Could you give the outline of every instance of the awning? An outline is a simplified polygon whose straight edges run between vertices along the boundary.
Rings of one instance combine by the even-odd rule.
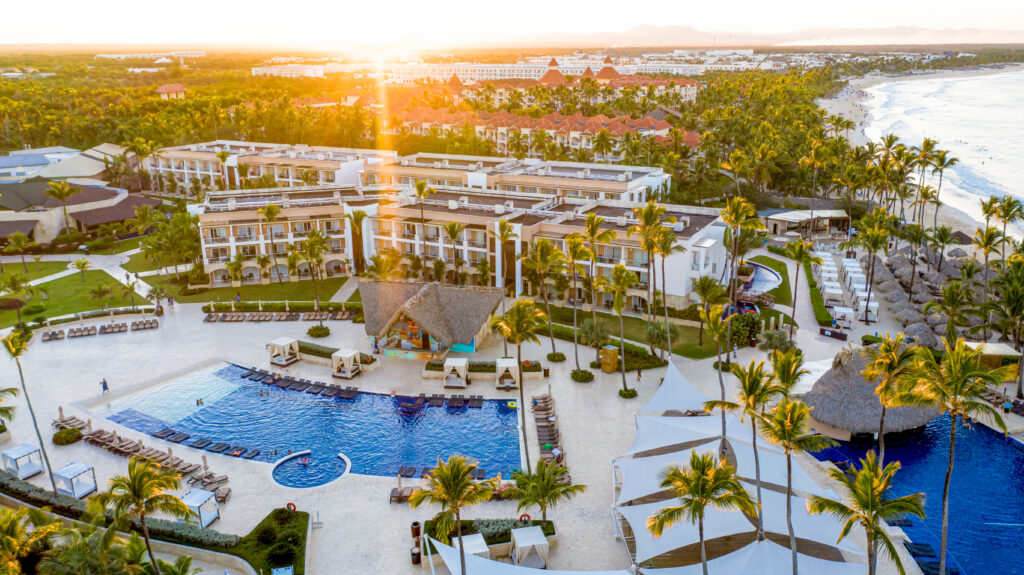
[[[793,570],[791,550],[766,539],[760,542],[755,542],[731,553],[719,557],[708,562],[708,572],[713,573],[755,573],[759,575],[792,575]],[[808,575],[862,575],[866,570],[866,563],[840,563],[798,554],[798,573]],[[701,563],[681,567],[654,569],[640,569],[642,575],[701,575],[703,571]]]
[[[27,236],[31,235],[38,221],[39,220],[15,220],[11,221],[0,221],[0,237],[6,238],[15,233],[19,232]]]
[[[466,570],[473,575],[528,575],[532,574],[557,575],[630,575],[629,571],[625,570],[589,571],[577,571],[536,569],[512,565],[507,563],[487,559],[474,555],[466,555]],[[441,543],[431,538],[431,541],[444,562],[451,575],[462,575],[459,551],[455,548]]]
[[[490,558],[490,551],[485,539],[481,533],[475,533],[467,535],[462,535],[462,541],[466,554],[471,554],[486,558]],[[459,544],[459,538],[452,538],[451,542],[457,550]]]
[[[663,531],[661,537],[654,537],[646,527],[648,518],[662,508],[676,506],[677,500],[666,501],[632,506],[620,506],[616,508],[629,524],[633,533],[636,549],[636,562],[640,563],[649,559],[698,542],[699,538],[698,524],[684,520]],[[705,541],[736,534],[755,531],[757,527],[740,511],[723,511],[716,508],[709,508],[705,510],[704,525]],[[745,571],[720,571],[724,573],[740,573]],[[750,573],[761,573],[755,570]]]
[[[810,514],[807,510],[807,499],[795,495],[792,499],[792,517],[794,533],[797,538],[810,540],[830,546],[834,546],[850,552],[863,555],[864,551],[848,537],[837,543],[842,531],[842,524],[829,514]],[[788,527],[786,523],[786,494],[767,489],[761,489],[761,498],[765,530],[783,535],[788,537]],[[756,502],[756,491],[754,485],[748,485],[746,490]]]

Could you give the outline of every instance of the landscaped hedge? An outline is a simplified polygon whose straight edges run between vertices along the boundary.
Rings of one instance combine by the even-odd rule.
[[[312,326],[307,330],[307,334],[311,337],[318,338],[322,338],[327,337],[331,334],[329,327],[323,326],[317,324]]]
[[[477,533],[482,534],[487,544],[493,545],[511,542],[511,529],[532,525],[540,526],[547,537],[556,534],[553,521],[532,520],[525,523],[516,519],[488,519],[483,518],[474,520],[461,520],[462,536]],[[428,541],[432,538],[438,539],[434,519],[424,521],[423,530],[425,536],[422,541]],[[455,538],[454,521],[449,538]],[[432,544],[430,548],[432,554],[436,554],[436,550]]]
[[[810,264],[804,264],[805,272],[810,293],[812,305],[817,323],[823,327],[831,327],[833,324],[833,317],[826,308],[822,297],[817,288],[817,282],[814,280]]]
[[[554,363],[565,362],[566,358],[565,354],[561,352],[553,352],[547,354],[547,358],[550,362]]]
[[[293,566],[295,575],[302,575],[304,571],[307,543],[306,539],[309,514],[302,511],[290,511],[284,508],[273,509],[249,534],[240,539],[236,548],[230,552],[247,560],[257,573],[269,573],[272,567]]]
[[[635,398],[639,395],[637,389],[633,388],[623,389],[618,390],[619,396],[625,399],[630,399]]]
[[[299,353],[328,359],[339,349],[337,348],[299,340],[298,343],[299,349]],[[374,356],[360,352],[360,363],[366,365],[374,363],[377,360]]]
[[[581,383],[588,383],[594,380],[594,376],[593,372],[583,369],[578,370],[572,370],[571,375],[571,379],[576,382]]]
[[[231,303],[223,303],[205,304],[202,309],[204,313],[223,312],[286,312],[309,312],[316,311],[315,302],[307,301],[288,302],[286,307],[285,302],[261,302],[246,301],[234,303],[234,310]],[[362,304],[358,302],[320,302],[320,311],[333,312],[347,311],[362,314]]]
[[[68,445],[78,442],[82,437],[82,433],[80,429],[76,428],[68,428],[57,431],[53,435],[52,440],[55,445],[62,446]]]
[[[476,373],[496,373],[496,361],[471,361],[468,362],[468,371]],[[523,373],[535,372],[539,372],[543,369],[540,362],[525,360],[524,359],[522,369]],[[433,359],[426,362],[425,371],[443,371],[444,359]]]
[[[786,256],[786,253],[784,249],[778,246],[773,245],[769,245],[765,248],[770,252],[782,256]]]
[[[668,362],[651,354],[646,348],[626,342],[625,341],[624,348],[626,359],[626,371],[631,371],[635,370],[639,367],[644,369],[666,366]],[[553,324],[553,331],[555,338],[573,342],[573,331],[571,327],[558,324]],[[610,336],[608,344],[619,347],[619,339]],[[601,366],[596,362],[591,362],[591,368],[598,368]]]
[[[151,306],[136,306],[134,309],[129,306],[128,307],[112,308],[105,310],[96,310],[74,315],[69,317],[52,320],[49,322],[51,326],[66,323],[76,322],[81,320],[102,317],[108,317],[114,315],[131,314],[136,313],[140,314],[151,313],[155,312],[155,307]]]

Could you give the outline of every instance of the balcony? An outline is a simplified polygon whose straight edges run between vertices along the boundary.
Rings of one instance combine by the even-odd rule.
[[[235,243],[248,242],[259,241],[261,238],[261,236],[253,235],[241,235],[235,237]]]
[[[488,246],[487,245],[486,241],[478,241],[472,240],[467,242],[468,247],[481,248],[485,248]]]
[[[205,238],[205,244],[225,244],[230,242],[230,238],[225,236],[223,237],[209,237]]]
[[[604,256],[597,256],[596,260],[598,263],[613,264],[620,262],[620,258],[616,258]]]
[[[309,234],[311,230],[297,230],[292,232],[293,237],[297,238],[301,237],[305,237]]]
[[[418,238],[417,234],[413,233],[409,233],[403,232],[398,234],[398,237],[404,239],[416,240]]]
[[[272,238],[276,240],[277,239],[282,239],[286,240],[289,238],[289,234],[286,232],[276,232],[272,234]]]
[[[230,261],[232,259],[228,256],[214,256],[207,259],[211,263],[221,263]]]

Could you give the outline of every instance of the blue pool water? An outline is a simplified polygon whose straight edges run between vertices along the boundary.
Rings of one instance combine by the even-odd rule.
[[[782,281],[781,277],[778,273],[764,265],[753,262],[745,262],[752,266],[754,271],[753,277],[750,282],[744,283],[744,288],[752,292],[759,293],[764,293],[772,290],[781,285]]]
[[[426,407],[412,413],[399,410],[399,404],[409,398],[394,398],[388,395],[361,393],[351,400],[322,397],[253,382],[241,377],[247,370],[237,366],[220,364],[117,400],[105,415],[109,420],[149,434],[167,427],[190,434],[186,447],[200,437],[261,451],[256,461],[274,462],[293,452],[312,450],[307,465],[296,459],[285,462],[275,470],[274,477],[286,485],[307,487],[326,483],[344,474],[347,464],[336,454],[343,453],[351,460],[352,473],[383,476],[395,475],[401,466],[414,466],[418,472],[455,453],[474,459],[491,476],[499,472],[507,476],[520,465],[516,410],[508,407],[506,401],[488,400],[481,409]],[[203,399],[203,406],[196,406],[196,399]]]
[[[966,575],[1024,575],[1024,551],[1021,547],[1024,533],[1024,446],[981,424],[970,429],[958,427],[954,469],[951,484],[948,559]],[[886,439],[886,461],[900,461],[902,468],[894,476],[893,495],[902,495],[922,492],[926,495],[925,520],[912,518],[912,526],[902,528],[914,542],[931,544],[936,551],[940,550],[942,493],[948,459],[950,421],[947,415],[935,419],[923,428]],[[820,459],[843,458],[856,462],[867,452],[865,448],[844,443],[815,455]]]

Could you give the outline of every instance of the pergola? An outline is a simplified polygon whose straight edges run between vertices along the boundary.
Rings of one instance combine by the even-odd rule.
[[[270,342],[268,346],[271,364],[280,367],[285,367],[290,365],[299,361],[298,355],[299,351],[298,340],[286,337],[281,337]]]
[[[81,498],[97,490],[97,482],[94,467],[78,462],[73,462],[53,473],[54,479],[57,484],[58,493],[72,497]]]
[[[496,378],[495,380],[497,389],[517,389],[520,383],[520,371],[515,358],[509,358],[503,357],[496,360]]]
[[[207,527],[214,521],[219,518],[219,506],[216,500],[215,492],[205,490],[197,488],[193,488],[180,499],[196,516],[201,527]]]
[[[357,350],[346,348],[342,348],[334,352],[331,357],[332,365],[332,376],[338,378],[351,379],[361,373],[360,360],[360,354]]]
[[[22,444],[2,452],[4,470],[23,480],[42,472],[43,469],[40,450],[36,447],[29,444]]]
[[[468,362],[467,358],[447,358],[444,363],[443,370],[443,375],[444,387],[461,388],[466,388],[468,381]]]

